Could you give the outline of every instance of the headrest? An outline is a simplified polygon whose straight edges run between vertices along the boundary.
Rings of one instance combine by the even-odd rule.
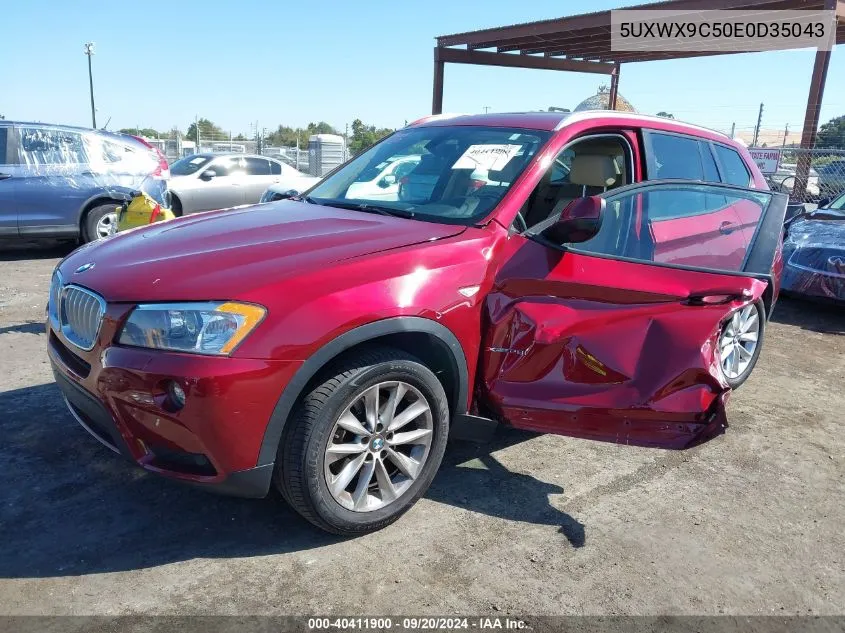
[[[523,164],[523,157],[514,156],[499,170],[489,170],[488,175],[488,179],[493,182],[502,182],[513,183],[519,172]]]
[[[612,156],[604,154],[576,154],[571,161],[569,180],[572,184],[595,187],[609,187],[615,183],[619,175],[617,166]]]

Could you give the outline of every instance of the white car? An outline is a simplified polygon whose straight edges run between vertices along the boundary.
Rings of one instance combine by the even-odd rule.
[[[173,210],[177,216],[202,211],[258,203],[269,186],[278,186],[284,191],[291,189],[303,190],[309,188],[319,179],[303,174],[292,167],[268,157],[242,154],[197,154],[183,158],[170,166],[171,176],[169,187]]]
[[[359,199],[395,201],[399,200],[399,192],[401,179],[411,173],[420,161],[421,155],[407,155],[394,158],[379,164],[375,167],[375,171],[365,171],[359,176],[360,180],[352,183],[347,190],[346,199]]]

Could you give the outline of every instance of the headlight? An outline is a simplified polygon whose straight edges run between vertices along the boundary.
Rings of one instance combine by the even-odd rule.
[[[125,345],[212,355],[228,355],[264,318],[266,310],[259,305],[229,302],[210,302],[202,303],[141,304],[134,308],[120,334],[119,343]]]

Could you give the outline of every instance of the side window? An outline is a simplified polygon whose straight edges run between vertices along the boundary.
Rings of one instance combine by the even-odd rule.
[[[530,228],[555,216],[571,201],[580,197],[600,194],[632,182],[628,167],[630,163],[630,151],[624,137],[610,134],[587,137],[574,142],[558,154],[527,201],[516,221],[515,230],[522,230],[521,221],[525,223],[525,228]]]
[[[653,132],[647,132],[648,162],[648,180],[671,179],[704,180],[704,170],[697,140],[690,138],[676,135]]]
[[[232,174],[236,167],[236,163],[235,159],[229,158],[218,158],[207,168],[214,171],[217,177],[228,176]]]
[[[82,136],[79,132],[48,128],[39,128],[19,127],[18,131],[19,139],[19,151],[18,162],[31,166],[46,165],[63,165],[86,164],[88,160]]]
[[[245,173],[249,176],[262,176],[271,174],[270,165],[269,161],[265,159],[252,157],[245,157]]]
[[[272,175],[280,175],[282,172],[282,166],[280,163],[273,161],[269,161],[270,163],[270,170]]]
[[[0,127],[0,164],[6,164],[8,159],[7,158],[8,136],[8,128],[4,127]]]
[[[725,146],[714,144],[715,150],[722,168],[723,178],[724,182],[744,187],[748,186],[750,182],[750,175],[741,156],[734,150]]]
[[[701,155],[703,170],[703,180],[716,183],[721,182],[716,163],[711,150],[711,145],[704,141],[699,141],[699,147]]]
[[[660,184],[618,194],[608,193],[601,228],[595,236],[585,242],[565,245],[570,250],[650,262],[737,272],[741,270],[749,247],[739,223],[739,209],[752,210],[759,220],[772,198],[768,192],[747,192],[730,190],[717,185]],[[720,207],[711,207],[712,200],[720,201]]]
[[[575,154],[572,148],[563,151],[557,156],[551,168],[550,183],[555,184],[562,184],[569,181],[569,176],[572,160]]]

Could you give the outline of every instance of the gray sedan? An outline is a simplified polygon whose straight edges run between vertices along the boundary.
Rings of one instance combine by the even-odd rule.
[[[171,178],[169,185],[174,213],[178,216],[195,212],[258,203],[262,195],[271,185],[280,184],[293,189],[301,189],[301,183],[311,178],[293,168],[268,157],[242,154],[197,154],[183,158],[171,165]]]

